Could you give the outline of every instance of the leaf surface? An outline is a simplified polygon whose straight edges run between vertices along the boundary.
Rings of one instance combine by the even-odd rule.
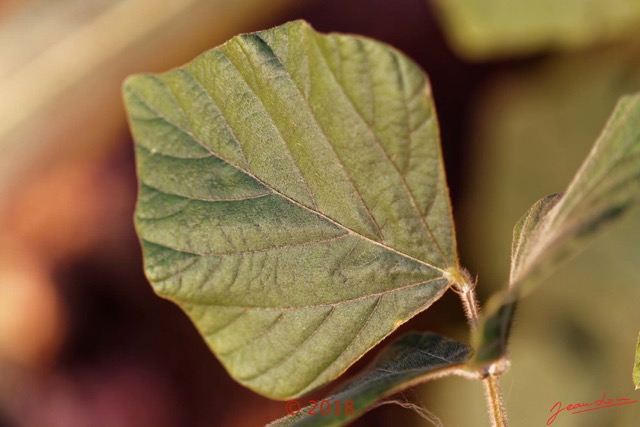
[[[360,37],[318,34],[301,20],[266,31],[238,36],[218,48],[208,51],[184,67],[159,75],[134,76],[125,83],[124,93],[135,140],[140,190],[136,213],[136,227],[143,246],[145,271],[156,292],[177,302],[189,315],[221,362],[238,381],[264,395],[277,398],[296,396],[331,381],[398,326],[433,303],[447,289],[446,270],[457,268],[455,241],[435,115],[426,78],[415,64],[388,46]]]
[[[517,300],[532,289],[546,275],[562,261],[574,254],[588,243],[604,228],[612,224],[640,200],[640,94],[621,98],[610,119],[586,160],[565,192],[545,197],[532,206],[515,227],[513,241],[509,290],[498,296],[498,301],[488,308],[484,327],[476,341],[482,343],[476,357],[479,360],[493,360],[504,355]]]
[[[345,425],[364,413],[379,400],[416,384],[455,373],[463,369],[461,365],[467,361],[472,351],[468,345],[454,341],[432,333],[409,333],[397,339],[384,349],[370,367],[324,400],[329,401],[331,410],[326,413],[326,404],[318,403],[324,407],[310,405],[303,408],[297,414],[288,416],[273,422],[267,427],[324,427]],[[353,408],[353,412],[349,412],[348,408]]]

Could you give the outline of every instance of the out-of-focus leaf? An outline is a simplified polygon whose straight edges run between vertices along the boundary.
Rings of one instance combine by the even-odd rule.
[[[243,384],[269,397],[284,398],[299,395],[335,378],[393,330],[438,299],[447,288],[448,271],[458,269],[448,193],[444,177],[436,120],[426,77],[414,63],[388,46],[366,39],[342,35],[319,35],[301,20],[262,32],[239,36],[181,68],[159,75],[136,76],[126,82],[125,95],[135,139],[140,188],[135,224],[143,246],[146,273],[158,293],[177,302],[187,312],[229,372]]]
[[[459,202],[456,228],[466,243],[465,264],[480,277],[478,287],[495,293],[508,280],[512,229],[508,224],[515,224],[536,200],[566,188],[601,132],[618,99],[625,94],[640,92],[640,52],[638,44],[625,43],[541,58],[523,67],[512,67],[487,82],[474,108],[468,132],[473,161],[466,169],[469,187]],[[551,406],[557,400],[586,400],[599,398],[606,389],[609,395],[626,393],[630,380],[633,337],[637,336],[640,317],[636,302],[640,300],[640,264],[636,262],[640,247],[640,213],[638,209],[554,273],[526,300],[520,301],[509,344],[509,356],[513,363],[502,379],[511,420],[527,420],[527,424],[544,426]],[[486,408],[474,382],[453,379],[437,384],[438,393],[429,394],[429,404],[436,408],[444,426],[472,425],[469,420],[486,418]],[[637,411],[591,411],[588,422],[595,426],[628,427],[637,424]],[[555,422],[566,427],[584,427],[586,419],[575,415]],[[464,413],[454,402],[467,402]]]
[[[558,193],[543,198],[534,204],[526,214],[519,220],[514,229],[511,256],[511,274],[510,283],[514,282],[513,278],[521,264],[526,258],[526,250],[530,237],[534,237],[540,223],[554,206],[562,199],[562,194]]]
[[[445,31],[454,46],[465,56],[478,59],[499,56],[522,55],[549,48],[573,48],[625,37],[637,30],[640,20],[640,2],[633,0],[597,0],[593,1],[575,0],[557,1],[553,0],[520,1],[508,0],[437,0],[436,5],[443,18]]]
[[[495,296],[488,305],[487,314],[481,316],[480,325],[472,334],[473,344],[476,351],[473,360],[475,364],[481,365],[499,360],[506,354],[509,337],[518,300],[514,292],[506,291]]]
[[[640,333],[638,339],[638,340],[636,348],[635,361],[633,372],[633,380],[636,390],[640,389]]]
[[[517,224],[514,231],[509,289],[494,307],[489,307],[480,336],[475,340],[481,344],[475,360],[481,361],[494,360],[504,355],[511,325],[516,301],[556,265],[588,243],[603,227],[611,224],[636,203],[640,197],[640,94],[621,98],[603,132],[586,160],[565,193],[546,197],[536,203]]]
[[[329,413],[322,413],[317,405],[314,409],[313,405],[302,408],[297,414],[288,416],[273,422],[267,427],[324,427],[345,425],[364,413],[374,404],[381,399],[419,383],[453,374],[464,369],[460,366],[469,358],[472,350],[468,345],[451,340],[432,333],[409,333],[396,340],[383,350],[377,359],[366,371],[347,383],[326,399],[318,401],[319,405],[325,400],[331,404]],[[353,408],[353,413],[349,410],[345,411],[347,403],[349,408]],[[326,403],[322,409],[326,411]]]
[[[640,197],[640,94],[625,97],[620,100],[608,123],[589,156],[564,194],[549,196],[536,203],[519,222],[514,231],[510,283],[510,287],[521,287],[533,282],[548,269],[589,242],[602,227],[611,223],[635,204]]]

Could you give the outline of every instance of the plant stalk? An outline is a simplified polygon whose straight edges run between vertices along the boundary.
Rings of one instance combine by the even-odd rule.
[[[492,427],[508,427],[506,412],[503,402],[501,388],[498,377],[490,373],[486,378],[483,379],[483,384],[485,391],[485,395],[490,416],[491,416]]]
[[[490,417],[492,427],[508,427],[507,415],[505,410],[499,378],[503,370],[498,368],[497,364],[493,363],[486,367],[486,376],[482,380],[485,391],[485,396]],[[472,281],[468,273],[464,269],[451,276],[452,288],[461,298],[465,313],[472,331],[477,328],[479,321],[479,306],[475,290],[476,283]]]

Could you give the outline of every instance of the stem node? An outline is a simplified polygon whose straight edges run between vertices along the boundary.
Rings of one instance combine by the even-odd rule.
[[[483,370],[482,380],[489,413],[493,427],[508,427],[506,412],[503,401],[501,389],[499,381],[499,376],[506,371],[509,365],[509,361],[505,359],[501,359],[486,366]],[[477,328],[479,321],[479,306],[475,291],[477,280],[472,280],[470,275],[466,270],[457,268],[447,271],[446,277],[449,280],[451,289],[459,295],[462,301],[465,313],[472,331]]]

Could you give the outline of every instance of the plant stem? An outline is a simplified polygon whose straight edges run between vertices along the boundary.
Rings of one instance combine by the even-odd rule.
[[[486,378],[483,379],[483,384],[485,391],[485,395],[487,402],[489,413],[491,417],[492,427],[508,427],[508,425],[505,408],[503,402],[501,388],[498,377],[490,373]]]
[[[473,331],[477,328],[479,320],[479,308],[477,299],[475,293],[474,287],[470,287],[468,290],[464,291],[460,294],[463,304],[464,310],[471,328]]]
[[[508,423],[501,390],[499,379],[503,369],[499,369],[496,363],[492,363],[485,368],[486,376],[482,379],[485,392],[485,396],[489,413],[491,418],[492,427],[508,427]],[[477,328],[479,321],[479,306],[475,291],[475,282],[471,280],[470,276],[466,270],[459,270],[450,275],[449,279],[452,284],[452,288],[461,298],[465,313],[472,331]]]

